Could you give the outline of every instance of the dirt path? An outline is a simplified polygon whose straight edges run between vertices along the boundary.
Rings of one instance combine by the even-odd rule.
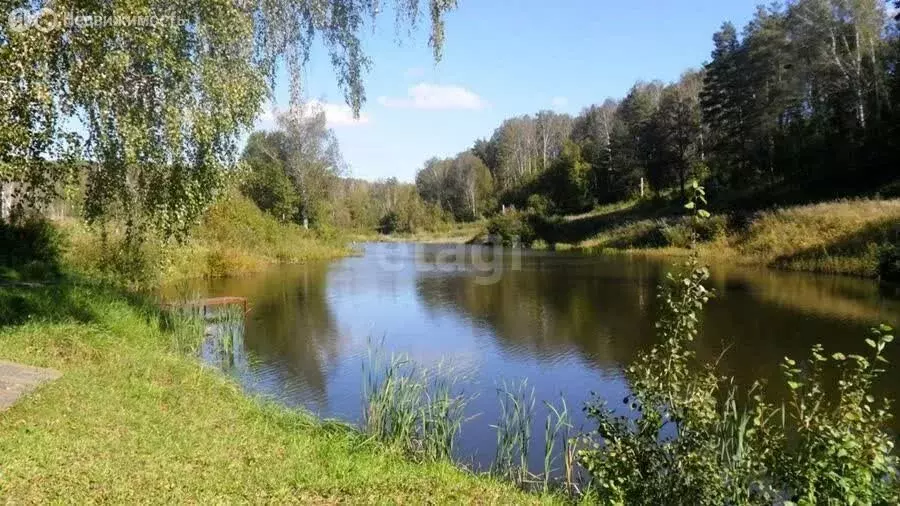
[[[32,367],[0,360],[0,412],[12,405],[22,396],[34,390],[43,383],[55,380],[61,376],[60,372],[50,369]]]

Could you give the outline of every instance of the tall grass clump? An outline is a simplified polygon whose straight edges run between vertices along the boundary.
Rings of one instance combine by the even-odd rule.
[[[543,492],[547,493],[550,489],[551,478],[555,471],[554,464],[556,457],[556,450],[557,440],[561,438],[561,455],[563,462],[563,481],[565,492],[575,492],[575,449],[575,440],[567,404],[564,397],[561,397],[561,406],[558,408],[547,402],[544,402],[549,412],[545,421],[544,430]]]
[[[161,315],[163,330],[171,333],[172,339],[172,347],[176,352],[194,354],[206,333],[206,321],[201,308],[175,305],[164,311]]]
[[[531,481],[528,466],[529,450],[532,436],[531,432],[534,415],[535,402],[534,389],[528,386],[527,379],[517,383],[511,384],[504,381],[497,390],[500,409],[499,419],[494,427],[497,435],[497,447],[492,472],[497,475],[514,481],[520,485],[525,485]]]
[[[378,440],[401,448],[411,455],[429,460],[451,460],[455,443],[465,419],[465,408],[471,398],[457,389],[458,377],[450,367],[440,364],[433,369],[419,367],[405,355],[393,355],[387,359],[380,348],[374,349],[370,347],[369,358],[363,365],[363,427],[366,433]]]
[[[709,273],[694,253],[679,272],[669,274],[659,294],[663,311],[657,325],[660,341],[625,370],[632,392],[623,400],[630,413],[618,415],[599,399],[587,405],[586,413],[598,426],[593,434],[587,435],[577,458],[592,478],[592,488],[601,502],[619,504],[688,504],[692,505],[753,504],[895,504],[900,503],[900,485],[893,437],[888,429],[890,401],[876,399],[871,390],[887,362],[882,351],[893,339],[890,327],[880,326],[866,342],[871,351],[868,355],[827,354],[820,345],[813,346],[809,358],[801,363],[786,357],[782,366],[790,398],[781,405],[766,401],[764,388],[757,383],[745,392],[716,370],[716,365],[700,362],[691,345],[698,333],[702,311],[712,294],[705,286]],[[702,220],[709,214],[695,208],[705,202],[702,189],[695,184],[689,209],[696,209],[695,219]],[[837,374],[836,386],[829,380]]]
[[[237,353],[243,346],[245,315],[242,307],[235,305],[229,305],[215,311],[209,319],[212,343],[215,349],[215,353],[218,363],[226,368],[234,367]]]

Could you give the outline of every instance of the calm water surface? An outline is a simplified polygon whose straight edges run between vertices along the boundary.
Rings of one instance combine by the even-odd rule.
[[[496,389],[500,383],[527,379],[538,401],[532,466],[539,468],[545,410],[541,401],[557,402],[564,395],[577,424],[590,428],[579,410],[594,391],[616,405],[628,393],[621,368],[655,341],[654,319],[657,312],[656,287],[665,275],[668,263],[624,257],[603,257],[547,252],[504,253],[491,256],[491,250],[466,247],[404,244],[365,244],[360,256],[332,262],[280,268],[254,277],[212,281],[189,288],[206,295],[248,296],[252,309],[231,370],[248,391],[269,396],[289,406],[305,408],[320,415],[358,422],[361,414],[362,362],[367,358],[372,340],[382,341],[386,352],[405,353],[425,367],[448,361],[464,379],[460,386],[475,397],[467,409],[473,418],[464,425],[458,447],[459,458],[480,467],[489,465],[493,456],[498,405]],[[868,327],[879,322],[900,323],[900,299],[869,280],[731,267],[714,268],[710,284],[718,293],[704,314],[704,331],[696,346],[701,357],[714,360],[727,348],[720,363],[744,385],[759,377],[779,380],[779,362],[785,356],[806,357],[811,344],[822,343],[827,350],[862,351]],[[900,370],[896,366],[881,383],[880,394],[900,398]],[[893,364],[900,362],[897,345],[888,354]],[[473,252],[492,266],[471,263]],[[772,382],[771,395],[781,395],[780,382]]]

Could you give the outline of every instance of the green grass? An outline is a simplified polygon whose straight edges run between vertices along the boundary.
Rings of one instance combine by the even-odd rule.
[[[900,244],[900,199],[847,199],[828,202],[772,209],[743,216],[718,212],[699,231],[702,241],[699,247],[702,254],[709,258],[748,264],[760,264],[783,269],[873,277],[877,275],[880,253],[886,244]],[[665,256],[686,254],[689,241],[689,221],[684,217],[673,216],[671,208],[642,207],[630,203],[617,206],[608,206],[587,214],[563,219],[558,235],[564,239],[554,246],[558,249],[576,249],[589,252],[623,251],[640,254]]]
[[[307,261],[342,257],[351,253],[341,238],[326,238],[292,223],[282,223],[261,211],[248,199],[240,195],[229,195],[212,206],[187,240],[182,243],[172,240],[164,240],[154,234],[149,235],[136,254],[125,249],[123,241],[123,228],[112,225],[107,227],[107,242],[105,247],[99,230],[87,227],[78,219],[61,220],[58,225],[67,237],[68,245],[63,263],[77,271],[92,278],[116,281],[124,280],[133,285],[154,286],[178,279],[203,277],[212,278],[244,275],[263,271],[276,264],[302,263]]]
[[[68,282],[40,288],[0,287],[0,358],[62,371],[62,378],[43,387],[0,415],[0,497],[10,503],[83,502],[219,503],[223,502],[366,503],[529,503],[554,500],[521,494],[512,486],[487,477],[470,475],[445,461],[416,463],[405,459],[402,451],[379,443],[342,424],[320,421],[308,415],[245,396],[234,382],[180,350],[197,342],[177,341],[160,324],[160,313],[145,301],[106,289]]]
[[[528,453],[531,441],[531,431],[534,414],[535,403],[534,388],[528,386],[527,379],[517,384],[511,384],[503,383],[497,390],[500,409],[500,418],[494,426],[497,434],[497,442],[496,453],[492,473],[514,481],[522,486],[529,484],[533,479],[528,470]]]
[[[433,230],[421,230],[414,233],[399,233],[386,235],[375,232],[362,232],[349,235],[349,238],[355,241],[394,242],[444,243],[465,243],[481,233],[486,225],[484,221],[440,224]]]
[[[762,259],[771,265],[788,269],[832,273],[845,273],[874,277],[877,273],[880,249],[884,244],[900,242],[900,199],[888,200],[843,200],[774,210],[762,213],[752,221],[746,231],[737,235],[730,244],[739,254]]]
[[[363,429],[374,438],[401,448],[410,456],[422,460],[440,461],[452,459],[455,444],[465,418],[465,408],[471,398],[459,392],[455,386],[459,378],[451,368],[441,364],[432,369],[420,368],[405,355],[386,357],[382,349],[370,347],[369,360],[364,365],[364,420]]]

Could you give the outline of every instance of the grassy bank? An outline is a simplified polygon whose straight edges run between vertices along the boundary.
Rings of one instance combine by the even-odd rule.
[[[877,275],[880,253],[886,244],[900,244],[900,199],[856,199],[780,208],[748,214],[720,212],[697,230],[701,240],[700,250],[706,258],[747,264],[758,264],[784,269],[873,277]],[[673,207],[655,207],[631,203],[603,208],[590,213],[558,220],[549,243],[558,249],[575,249],[590,252],[622,251],[637,254],[660,255],[686,255],[692,229],[689,219],[672,215]]]
[[[0,358],[63,371],[62,378],[40,389],[0,415],[0,496],[9,503],[75,502],[168,502],[421,503],[534,503],[540,499],[517,492],[513,486],[463,472],[448,463],[412,463],[398,451],[378,444],[356,431],[336,423],[321,422],[305,414],[246,397],[233,382],[201,364],[188,351],[197,340],[180,340],[159,325],[160,315],[148,302],[102,288],[68,282],[36,288],[0,287]]]
[[[407,242],[457,244],[466,243],[481,232],[485,226],[484,222],[477,221],[466,223],[448,223],[444,226],[437,227],[433,230],[423,230],[412,233],[381,234],[376,232],[362,232],[348,235],[351,240],[359,242]]]
[[[65,219],[58,222],[66,237],[63,263],[78,272],[93,279],[126,280],[147,287],[182,278],[238,276],[262,271],[274,265],[340,257],[352,253],[338,237],[325,237],[291,223],[281,223],[261,211],[248,199],[239,195],[232,195],[216,203],[184,242],[165,240],[151,234],[137,247],[130,247],[125,241],[120,227],[107,225],[105,242],[100,228],[86,226],[78,219]]]

